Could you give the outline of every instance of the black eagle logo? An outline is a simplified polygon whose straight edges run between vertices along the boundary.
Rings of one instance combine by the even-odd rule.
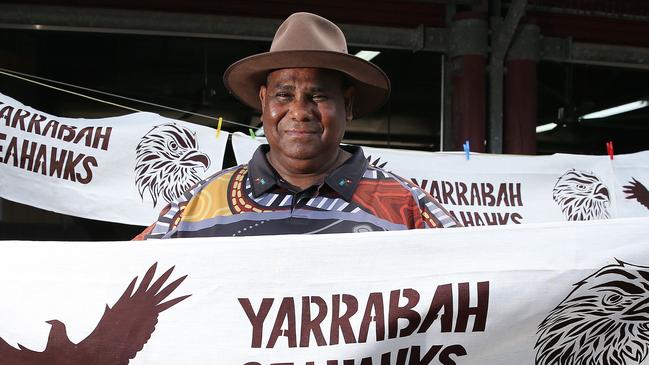
[[[65,325],[57,320],[46,321],[52,326],[44,352],[33,351],[19,344],[18,350],[0,338],[0,363],[5,364],[38,365],[46,364],[61,365],[124,365],[129,363],[143,347],[155,330],[159,313],[175,305],[191,295],[186,295],[163,302],[185,279],[186,275],[163,287],[172,272],[173,267],[165,272],[152,284],[157,262],[147,271],[134,293],[137,277],[133,279],[121,297],[112,307],[106,306],[105,312],[94,330],[81,342],[74,344],[68,338]]]
[[[380,168],[384,168],[387,164],[387,162],[380,163],[380,157],[376,158],[373,162],[372,160],[372,156],[368,154],[367,159],[367,160],[370,166],[372,166]]]
[[[199,168],[206,172],[210,165],[210,160],[208,156],[200,151],[195,133],[184,127],[171,123],[156,126],[143,136],[136,149],[135,182],[140,196],[144,198],[145,190],[149,192],[155,207],[160,196],[169,203],[176,199],[201,180],[197,172]]]
[[[553,189],[553,198],[569,221],[581,221],[599,219],[606,219],[610,217],[608,210],[610,203],[610,196],[607,188],[599,178],[592,173],[572,169],[559,177]]]
[[[578,283],[574,289],[543,321],[538,328],[538,339],[536,343],[536,365],[615,365],[638,364],[646,359],[649,352],[649,267],[632,265],[618,260],[616,264],[607,265]]]

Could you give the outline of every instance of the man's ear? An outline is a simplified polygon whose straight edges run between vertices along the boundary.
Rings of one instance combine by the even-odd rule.
[[[355,93],[355,89],[353,86],[349,86],[344,92],[343,94],[345,103],[346,119],[349,123],[353,118],[353,108]]]
[[[261,103],[261,107],[262,117],[264,113],[265,104],[266,92],[267,90],[265,85],[261,85],[259,89],[259,96]]]

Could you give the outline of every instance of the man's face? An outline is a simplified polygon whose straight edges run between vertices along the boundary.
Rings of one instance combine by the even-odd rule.
[[[353,88],[344,89],[344,80],[341,73],[325,69],[311,68],[292,68],[276,70],[268,74],[266,85],[259,88],[262,107],[262,119],[266,136],[271,147],[271,151],[274,160],[280,163],[291,159],[304,160],[326,160],[328,156],[335,158],[339,144],[343,137],[347,120],[351,120],[352,114]]]

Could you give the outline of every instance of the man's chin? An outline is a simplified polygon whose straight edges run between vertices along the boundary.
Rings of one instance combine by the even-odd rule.
[[[319,138],[315,138],[314,136],[301,136],[293,138],[286,138],[280,141],[283,150],[288,157],[299,159],[311,159],[317,156],[325,150]]]
[[[301,150],[296,150],[288,151],[285,155],[291,159],[308,161],[309,160],[317,160],[321,158],[322,158],[322,153],[318,153],[318,151],[310,149],[299,149]]]

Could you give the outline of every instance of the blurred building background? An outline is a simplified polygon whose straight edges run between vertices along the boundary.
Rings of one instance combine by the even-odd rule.
[[[295,11],[311,11],[338,23],[346,34],[351,54],[364,50],[378,52],[372,60],[392,78],[392,99],[377,113],[350,123],[344,142],[379,147],[438,151],[461,150],[462,143],[469,139],[473,151],[520,154],[550,154],[555,153],[606,154],[605,142],[614,141],[616,153],[629,153],[649,149],[649,31],[649,0],[405,0],[401,1],[373,0],[344,1],[288,0],[217,1],[195,0],[178,1],[72,0],[23,0],[15,2],[0,1],[0,68],[184,110],[191,113],[176,112],[135,102],[84,91],[88,95],[181,120],[214,126],[214,121],[190,113],[218,116],[259,128],[259,114],[235,100],[222,86],[222,76],[227,66],[240,58],[267,51],[278,24]],[[127,240],[143,228],[64,216],[0,199],[0,239],[103,240]],[[46,113],[67,117],[99,118],[125,114],[129,111],[39,86],[0,74],[0,92]],[[632,103],[641,107],[635,110],[589,119],[591,113]],[[235,165],[232,150],[227,151],[224,167]],[[224,130],[247,132],[247,127],[224,125]]]

